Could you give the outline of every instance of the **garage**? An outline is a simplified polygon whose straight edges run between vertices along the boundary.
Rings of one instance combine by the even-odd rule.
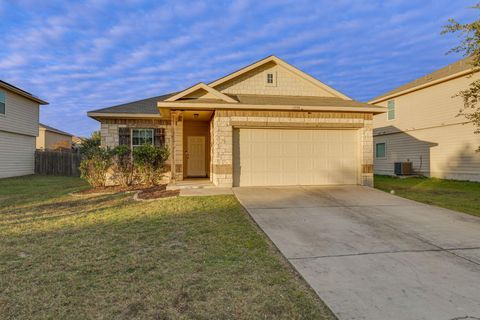
[[[359,167],[358,162],[358,130],[283,129],[262,128],[242,128],[233,130],[233,186],[273,186],[306,185],[358,184]]]

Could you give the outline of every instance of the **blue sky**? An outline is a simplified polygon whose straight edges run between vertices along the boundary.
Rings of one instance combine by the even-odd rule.
[[[477,1],[443,0],[335,0],[288,0],[180,1],[102,0],[76,1],[0,0],[0,32],[2,39],[0,50],[0,78],[47,100],[51,104],[41,108],[41,122],[78,135],[88,135],[99,128],[99,123],[85,116],[87,111],[175,91],[201,81],[208,82],[271,54],[276,55],[355,99],[364,101],[415,78],[459,59],[460,55],[444,55],[459,40],[454,36],[440,36],[441,28],[450,17],[464,21],[470,21],[478,17],[478,10],[467,9]]]

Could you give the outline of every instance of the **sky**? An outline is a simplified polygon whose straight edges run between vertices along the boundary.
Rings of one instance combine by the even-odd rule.
[[[441,36],[440,31],[450,17],[466,23],[478,18],[478,10],[470,9],[477,1],[457,0],[270,0],[196,1],[98,0],[76,1],[0,0],[0,34],[2,38],[0,49],[0,78],[48,101],[49,105],[41,107],[41,122],[76,135],[89,136],[92,131],[99,129],[99,123],[86,115],[87,111],[111,106],[180,90],[200,82],[209,82],[269,55],[274,54],[356,100],[365,101],[396,87],[462,58],[459,54],[446,55],[447,51],[458,44],[459,39],[454,35]]]

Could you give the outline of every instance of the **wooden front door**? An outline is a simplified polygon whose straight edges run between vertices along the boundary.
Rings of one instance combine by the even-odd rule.
[[[205,136],[187,136],[187,176],[206,176],[205,161]]]

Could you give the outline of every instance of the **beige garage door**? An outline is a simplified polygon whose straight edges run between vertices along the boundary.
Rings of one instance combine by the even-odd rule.
[[[358,168],[358,157],[357,148],[358,133],[354,130],[303,130],[281,129],[235,129],[233,139],[234,175],[234,186],[270,186],[293,185],[321,185],[344,184],[357,184]]]

